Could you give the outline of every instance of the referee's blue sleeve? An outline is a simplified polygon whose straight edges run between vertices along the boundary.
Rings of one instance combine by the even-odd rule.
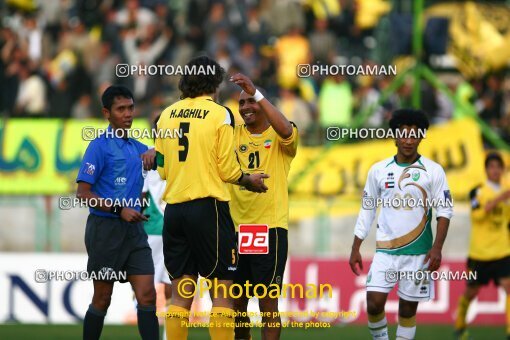
[[[103,149],[100,144],[98,140],[94,140],[89,143],[84,156],[82,160],[81,166],[77,177],[76,182],[82,181],[86,182],[90,184],[94,184],[97,180],[101,172],[102,168],[104,164]]]

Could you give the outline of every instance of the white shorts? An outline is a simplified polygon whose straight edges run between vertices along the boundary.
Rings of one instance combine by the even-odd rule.
[[[152,251],[152,256],[154,264],[155,269],[154,280],[155,284],[159,283],[163,283],[170,284],[171,282],[168,274],[166,270],[164,262],[163,247],[163,243],[162,236],[158,235],[148,235],[148,242]]]
[[[428,263],[424,263],[425,255],[393,255],[380,252],[376,252],[367,277],[366,290],[371,291],[389,293],[398,281],[398,296],[407,301],[427,301],[434,298],[434,281],[426,279],[419,280],[410,279],[411,275],[403,277],[401,273],[412,273],[424,270],[428,267]],[[423,275],[417,275],[414,277],[423,278]]]

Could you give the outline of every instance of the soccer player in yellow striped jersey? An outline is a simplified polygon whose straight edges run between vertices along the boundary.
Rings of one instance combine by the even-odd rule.
[[[466,290],[459,300],[455,328],[458,339],[468,339],[466,328],[466,316],[470,303],[477,295],[481,286],[487,285],[492,280],[506,291],[506,310],[507,324],[506,329],[507,339],[510,339],[510,234],[508,226],[510,222],[510,187],[502,184],[502,177],[504,170],[504,163],[500,155],[496,153],[491,153],[486,156],[485,165],[487,179],[485,183],[470,192],[472,225],[468,261],[467,265],[469,270],[477,273],[476,279],[468,281]]]
[[[296,126],[292,123],[260,93],[249,78],[242,74],[235,74],[230,80],[242,88],[239,100],[239,112],[245,123],[235,127],[235,143],[238,156],[243,172],[254,173],[270,173],[271,177],[266,182],[269,188],[265,194],[250,193],[241,186],[229,186],[232,197],[230,204],[231,213],[236,227],[240,224],[265,224],[269,226],[268,240],[269,248],[267,254],[240,254],[234,281],[244,287],[247,281],[252,285],[262,284],[268,286],[272,284],[281,285],[287,257],[288,201],[288,193],[287,178],[291,163],[296,154],[298,142],[298,132]],[[279,339],[281,331],[281,317],[263,317],[262,321],[266,326],[261,329],[263,339]],[[278,311],[278,299],[267,297],[258,299],[261,312],[272,315]],[[249,318],[236,317],[236,339],[250,339],[250,327],[238,327],[249,324]],[[253,292],[244,292],[243,296],[235,301],[236,312],[247,312],[248,294],[253,297]]]
[[[231,111],[213,101],[225,73],[217,62],[204,56],[192,59],[186,66],[186,70],[194,70],[194,74],[186,74],[181,77],[179,87],[183,99],[163,110],[157,125],[161,132],[155,143],[157,169],[162,179],[166,179],[167,185],[162,197],[167,203],[164,216],[163,247],[165,266],[172,281],[172,296],[166,321],[167,339],[178,340],[187,338],[187,324],[193,299],[190,281],[196,282],[199,274],[229,291],[237,266],[235,229],[230,214],[228,204],[230,197],[226,183],[234,183],[260,193],[267,191],[262,179],[270,177],[265,174],[248,175],[242,172],[234,150],[234,120]],[[231,298],[220,293],[214,293],[222,290],[211,286],[213,306],[211,312],[209,332],[212,340],[225,340],[234,338],[233,315],[233,302]],[[173,135],[179,138],[165,138],[170,135],[162,132],[180,130]]]

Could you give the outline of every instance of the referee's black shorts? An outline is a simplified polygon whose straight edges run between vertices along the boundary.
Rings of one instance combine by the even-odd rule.
[[[163,246],[165,266],[172,280],[185,275],[201,275],[202,277],[221,280],[232,280],[237,267],[236,235],[234,225],[230,214],[228,202],[219,201],[209,197],[176,204],[167,204],[165,209],[163,233]]]
[[[245,288],[245,284],[248,280],[252,288],[258,284],[268,287],[275,284],[281,287],[287,259],[288,247],[288,229],[278,227],[269,229],[269,245],[268,254],[239,254],[238,268],[233,282]],[[250,292],[243,292],[253,297],[256,294],[252,291]],[[258,291],[258,294],[264,294]]]
[[[150,247],[148,243],[148,237],[141,222],[137,223],[130,223],[118,218],[101,217],[90,213],[87,220],[85,235],[85,243],[88,255],[87,271],[91,276],[93,271],[96,277],[107,277],[106,273],[114,273],[111,280],[103,280],[106,281],[117,281],[121,276],[120,272],[125,272],[126,275],[154,275],[154,266]],[[126,282],[124,279],[119,281]]]

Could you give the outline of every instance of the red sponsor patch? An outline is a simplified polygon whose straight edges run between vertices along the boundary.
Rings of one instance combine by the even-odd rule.
[[[239,254],[268,254],[269,250],[268,225],[246,224],[240,224],[239,227],[238,240]]]

